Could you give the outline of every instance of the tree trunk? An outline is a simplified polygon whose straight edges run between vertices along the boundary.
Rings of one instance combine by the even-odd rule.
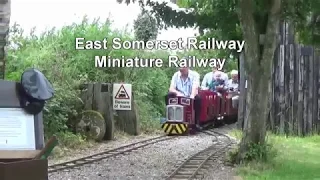
[[[5,47],[7,43],[7,37],[9,30],[10,21],[11,11],[11,0],[0,0],[0,79],[4,79],[5,73],[5,60],[6,52]]]
[[[244,40],[246,41],[245,54],[245,67],[248,73],[247,80],[247,89],[246,112],[243,135],[240,145],[239,153],[237,159],[238,162],[243,161],[247,152],[248,152],[250,144],[265,144],[266,128],[266,124],[268,117],[269,109],[268,105],[269,95],[269,82],[271,78],[271,70],[275,49],[276,49],[278,36],[277,36],[280,18],[281,0],[273,0],[269,10],[267,24],[264,26],[255,21],[254,14],[254,4],[253,0],[240,0],[240,10],[239,14],[240,22],[242,27]],[[265,33],[264,41],[261,48],[259,40],[260,34]],[[264,29],[257,29],[257,27],[267,27]]]

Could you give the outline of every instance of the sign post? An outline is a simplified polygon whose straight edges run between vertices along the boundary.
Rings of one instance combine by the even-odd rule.
[[[116,110],[131,110],[132,108],[132,85],[130,84],[113,84],[113,109]]]

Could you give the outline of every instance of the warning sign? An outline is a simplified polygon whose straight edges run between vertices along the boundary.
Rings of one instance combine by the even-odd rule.
[[[113,84],[113,109],[116,110],[131,110],[131,105],[132,101],[131,96],[132,98],[132,85],[130,84]]]
[[[125,88],[124,89],[124,85],[121,85],[116,95],[115,94],[115,99],[130,99],[130,98]]]

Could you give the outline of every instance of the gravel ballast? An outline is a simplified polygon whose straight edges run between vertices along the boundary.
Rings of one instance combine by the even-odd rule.
[[[199,135],[181,137],[151,145],[124,155],[121,155],[100,161],[93,164],[87,165],[71,170],[68,172],[56,172],[49,175],[49,180],[107,180],[105,179],[120,180],[162,180],[173,170],[175,166],[179,164],[192,155],[210,146],[215,138],[204,134],[197,134]],[[227,180],[221,176],[227,176],[224,174],[219,177],[215,176],[213,180],[218,179]],[[209,172],[207,179],[212,178]],[[227,173],[232,177],[231,173]]]

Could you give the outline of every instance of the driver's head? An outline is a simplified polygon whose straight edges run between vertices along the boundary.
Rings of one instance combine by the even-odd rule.
[[[188,75],[189,69],[188,67],[183,67],[179,68],[179,70],[182,76],[183,75]]]
[[[185,76],[188,75],[189,69],[190,69],[188,65],[187,66],[181,67],[180,66],[179,70],[182,76],[183,75]],[[183,59],[190,59],[187,57],[183,57]]]

